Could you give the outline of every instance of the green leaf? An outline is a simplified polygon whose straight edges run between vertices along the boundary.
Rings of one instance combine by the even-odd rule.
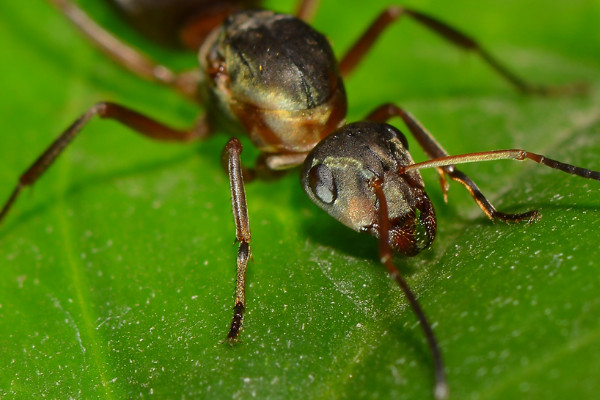
[[[0,396],[10,398],[127,398],[156,396],[160,398],[429,398],[433,384],[432,361],[422,333],[403,296],[378,262],[376,239],[347,230],[311,204],[299,187],[297,171],[276,182],[254,182],[247,187],[254,259],[250,267],[246,321],[240,344],[232,347],[222,343],[232,314],[236,251],[227,177],[220,168],[220,153],[228,137],[226,132],[189,147],[148,141],[112,122],[93,121],[35,186],[25,191],[0,228]],[[445,206],[434,170],[423,172],[438,214],[438,237],[431,250],[410,259],[396,258],[434,327],[444,355],[453,399],[526,399],[594,398],[600,390],[597,375],[600,365],[600,278],[597,269],[600,216],[599,184],[528,163],[503,161],[463,167],[500,210],[516,212],[538,207],[544,218],[533,224],[505,225],[488,221],[461,186],[453,184]],[[599,4],[588,1],[535,0],[488,3],[469,1],[413,0],[409,6],[437,16],[473,36],[523,76],[538,83],[559,84],[582,80],[590,85],[589,96],[561,98],[521,97],[472,55],[466,55],[411,21],[404,19],[389,29],[347,84],[350,121],[357,120],[381,103],[393,102],[411,111],[452,154],[503,148],[523,148],[581,166],[600,170],[600,66]],[[8,197],[18,177],[68,124],[97,101],[110,100],[129,106],[175,126],[190,126],[199,109],[165,89],[143,81],[119,69],[83,40],[59,13],[40,0],[0,3],[0,130],[0,201]],[[329,36],[340,55],[388,2],[375,0],[365,5],[325,0],[313,25]],[[149,44],[116,19],[103,3],[81,1],[97,20],[154,57],[177,68],[194,66],[194,56],[175,54]],[[251,163],[256,154],[246,140],[245,161]],[[425,158],[409,138],[416,160]],[[291,0],[282,9],[294,9]]]

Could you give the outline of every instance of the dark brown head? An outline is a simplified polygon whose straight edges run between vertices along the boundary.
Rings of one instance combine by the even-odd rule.
[[[305,192],[318,205],[332,216],[347,226],[357,231],[368,232],[375,236],[379,235],[378,201],[370,183],[375,177],[382,181],[384,194],[388,204],[388,215],[390,222],[390,246],[399,253],[410,256],[414,255],[430,246],[436,234],[436,221],[433,207],[424,190],[424,184],[418,171],[400,172],[402,167],[413,163],[404,135],[392,125],[371,122],[357,122],[342,127],[318,144],[309,154],[304,163],[301,179]]]

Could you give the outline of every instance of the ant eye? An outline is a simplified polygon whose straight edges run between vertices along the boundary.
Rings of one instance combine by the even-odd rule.
[[[326,166],[322,164],[318,164],[311,168],[309,172],[309,186],[316,197],[327,204],[333,203],[337,197],[337,189],[333,175],[330,169]]]

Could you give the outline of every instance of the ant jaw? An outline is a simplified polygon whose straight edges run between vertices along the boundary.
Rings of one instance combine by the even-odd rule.
[[[435,238],[437,227],[435,212],[431,202],[423,191],[421,200],[410,214],[394,220],[390,220],[389,227],[389,246],[396,252],[403,255],[411,257],[430,247]],[[369,232],[379,238],[379,226],[375,229],[370,229]]]

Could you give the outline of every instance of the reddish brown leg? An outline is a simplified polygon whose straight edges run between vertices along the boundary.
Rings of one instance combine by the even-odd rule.
[[[250,242],[251,237],[244,185],[243,170],[240,158],[242,150],[242,146],[240,142],[237,138],[230,139],[225,148],[228,164],[228,172],[230,181],[232,205],[234,220],[236,228],[236,241],[239,242],[237,261],[237,272],[235,298],[234,313],[229,332],[227,336],[227,341],[231,343],[236,341],[242,328],[245,305],[245,288],[246,274],[248,261],[251,257]]]
[[[156,140],[186,142],[200,139],[206,137],[210,132],[210,127],[204,119],[199,120],[195,128],[185,131],[175,130],[137,112],[113,103],[103,102],[95,105],[69,126],[20,177],[19,181],[11,195],[0,211],[0,225],[11,208],[22,189],[35,183],[40,177],[53,163],[66,147],[79,133],[84,126],[96,115],[102,118],[113,119],[131,128],[141,134]]]
[[[229,175],[231,191],[232,206],[236,231],[236,241],[239,242],[237,261],[237,271],[234,312],[229,332],[226,339],[230,343],[237,341],[242,327],[245,307],[245,285],[248,260],[252,257],[249,243],[251,239],[244,184],[255,179],[277,179],[289,170],[275,170],[271,168],[273,164],[277,166],[293,160],[293,165],[297,165],[300,159],[306,158],[305,154],[282,156],[280,160],[277,156],[261,154],[254,168],[248,168],[241,164],[240,156],[243,148],[238,138],[231,138],[223,150],[222,159],[223,166]],[[276,161],[268,161],[275,157]]]
[[[280,178],[290,171],[290,169],[277,169],[272,167],[273,162],[269,162],[272,158],[277,156],[261,154],[258,158],[254,167],[248,167],[244,165],[241,165],[242,176],[245,183],[247,183],[257,179],[265,181],[274,180]],[[228,147],[224,147],[222,154],[221,161],[223,169],[226,173],[229,173],[229,159],[230,157]],[[295,164],[292,166],[296,166],[299,164]],[[305,159],[305,154],[302,155]]]
[[[445,375],[445,369],[441,352],[436,338],[432,328],[427,319],[425,314],[416,297],[405,280],[404,280],[399,271],[392,262],[393,251],[389,244],[389,234],[390,224],[388,213],[387,201],[382,188],[382,181],[378,179],[374,179],[371,183],[377,198],[379,206],[378,210],[379,222],[379,243],[380,261],[385,266],[392,278],[394,278],[406,296],[413,311],[417,317],[426,337],[433,356],[435,376],[435,385],[434,394],[436,399],[447,399],[449,392]]]
[[[295,15],[299,18],[305,21],[310,22],[314,17],[317,11],[319,6],[320,0],[302,0],[299,1]]]
[[[454,28],[432,17],[411,9],[397,6],[390,6],[379,15],[371,25],[355,43],[341,60],[340,65],[341,74],[345,76],[351,73],[387,27],[405,15],[418,22],[460,48],[471,51],[479,55],[483,61],[517,89],[525,94],[557,95],[581,93],[585,91],[585,87],[581,85],[570,85],[558,87],[547,87],[531,84],[525,81],[511,71],[484,49],[473,39]]]
[[[396,116],[401,118],[417,141],[429,158],[434,159],[444,158],[450,156],[429,132],[408,112],[392,104],[385,104],[376,109],[365,118],[368,120],[379,122],[384,122]],[[530,221],[538,216],[538,211],[534,210],[518,214],[510,214],[497,211],[493,205],[487,200],[478,187],[469,177],[457,169],[452,165],[446,165],[438,168],[448,175],[451,179],[460,183],[469,191],[471,195],[482,210],[489,218],[493,220],[497,219],[506,222],[511,222]]]
[[[173,88],[188,97],[196,101],[199,99],[197,92],[199,73],[195,70],[177,74],[167,67],[157,63],[141,52],[124,43],[100,26],[75,4],[67,0],[46,0],[51,4],[58,8],[86,37],[104,53],[118,64],[135,74],[148,80],[160,83]]]

